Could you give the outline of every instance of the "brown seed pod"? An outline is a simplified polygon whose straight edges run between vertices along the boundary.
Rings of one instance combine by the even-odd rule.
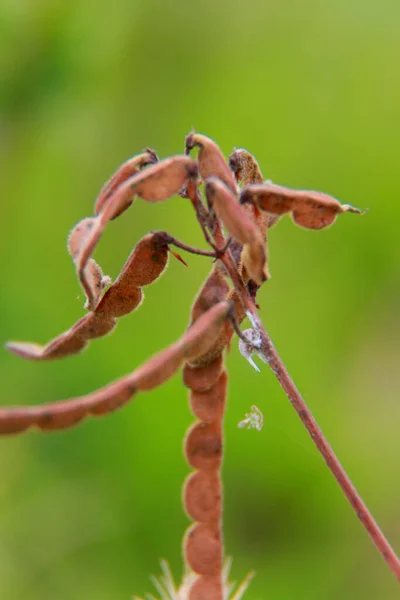
[[[90,287],[86,281],[86,266],[109,221],[116,217],[128,207],[137,195],[147,201],[154,202],[166,200],[178,192],[191,179],[196,179],[198,171],[197,163],[187,156],[178,155],[152,165],[124,182],[108,197],[84,241],[76,260],[77,274],[86,292],[90,294]]]
[[[266,252],[263,238],[259,229],[240,204],[237,199],[232,193],[221,181],[214,177],[209,177],[206,181],[206,193],[208,201],[214,208],[218,218],[222,220],[231,235],[244,246],[241,258],[249,276],[259,285],[269,278],[269,274],[266,262]]]
[[[220,377],[223,369],[223,358],[221,354],[214,361],[203,367],[193,367],[186,363],[183,370],[183,382],[185,386],[196,392],[203,393],[211,389],[216,384]]]
[[[194,469],[201,470],[214,470],[220,468],[222,457],[222,434],[221,425],[215,422],[209,423],[199,421],[190,428],[187,434],[184,446],[185,448],[185,455],[189,463]]]
[[[168,247],[161,233],[155,232],[146,235],[140,240],[128,259],[116,281],[111,285],[93,311],[81,319],[70,329],[43,346],[35,344],[20,342],[9,342],[6,347],[15,354],[23,358],[34,360],[46,360],[62,358],[80,352],[86,345],[89,340],[106,335],[115,327],[118,317],[124,316],[139,307],[143,298],[142,286],[146,286],[156,281],[165,269],[168,263]]]
[[[215,577],[221,574],[222,568],[222,542],[219,528],[200,523],[196,523],[190,527],[186,534],[184,545],[185,556],[188,564],[195,573],[208,577]]]
[[[361,214],[361,210],[348,204],[341,204],[338,200],[324,193],[311,191],[295,190],[270,183],[266,183],[261,185],[251,185],[247,186],[242,190],[241,199],[241,203],[251,203],[255,204],[262,210],[278,215],[284,214],[288,212],[292,212],[292,217],[294,222],[303,227],[311,229],[321,229],[333,224],[338,214],[348,212]]]
[[[258,163],[251,153],[244,149],[237,149],[235,148],[229,157],[228,162],[231,169],[235,175],[237,182],[242,185],[253,183],[263,183],[263,176]]]
[[[213,387],[206,391],[201,392],[191,389],[189,397],[190,405],[192,411],[197,418],[204,422],[210,423],[216,421],[222,421],[225,409],[225,402],[227,387],[227,374],[224,370],[218,380]]]
[[[211,139],[204,135],[193,132],[186,137],[185,144],[185,150],[188,154],[194,147],[199,147],[198,159],[200,175],[204,180],[211,176],[217,177],[226,184],[233,193],[237,194],[238,190],[234,176],[227,163],[218,145]]]
[[[262,184],[264,180],[261,170],[257,161],[251,153],[244,149],[234,149],[229,158],[229,165],[235,175],[237,182],[243,186],[250,184]],[[280,215],[274,215],[268,214],[259,211],[258,207],[252,205],[250,210],[254,220],[258,225],[264,238],[266,237],[266,231],[278,221]]]
[[[212,523],[216,524],[220,521],[222,514],[222,490],[220,477],[218,471],[195,471],[188,476],[184,485],[183,494],[183,505],[188,516],[194,521],[202,523]]]
[[[166,349],[155,356],[131,374],[94,392],[77,398],[31,407],[17,407],[0,409],[0,434],[11,434],[21,432],[32,426],[36,426],[42,429],[62,429],[71,426],[90,414],[95,415],[102,415],[117,409],[130,400],[138,389],[145,391],[161,384],[174,374],[183,362],[196,353],[196,347],[201,354],[207,351],[207,344],[212,344],[217,336],[230,309],[229,303],[224,302],[217,305],[197,320],[195,324],[176,342]]]
[[[84,270],[84,277],[81,283],[86,296],[85,308],[92,311],[96,306],[105,288],[112,282],[108,276],[104,276],[101,268],[94,259],[89,259]],[[69,235],[67,244],[68,250],[73,259],[75,265],[81,249],[89,235],[95,223],[95,218],[84,218],[72,229]]]
[[[154,151],[150,149],[146,149],[146,151],[138,155],[136,155],[124,162],[112,176],[104,185],[95,203],[95,215],[99,214],[104,207],[105,204],[119,186],[128,179],[135,175],[146,166],[157,163],[159,159]],[[122,207],[119,213],[114,215],[114,219],[128,208],[130,204],[129,204],[124,207]]]
[[[187,600],[224,600],[225,596],[224,595],[223,585],[219,576],[213,577],[209,577],[199,576],[192,584],[188,593]]]

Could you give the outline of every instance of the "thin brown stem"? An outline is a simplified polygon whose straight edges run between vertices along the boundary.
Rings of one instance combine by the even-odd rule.
[[[156,233],[161,236],[167,245],[172,245],[186,251],[186,252],[202,256],[208,256],[206,257],[216,258],[216,253],[212,251],[208,251],[200,249],[184,243],[172,236],[166,232],[162,231],[158,231],[156,232],[150,232],[152,233]]]
[[[230,277],[243,305],[252,321],[252,325],[258,329],[262,338],[263,351],[268,363],[319,451],[336,480],[377,549],[395,576],[400,582],[400,560],[393,549],[360,496],[315,420],[296,386],[285,367],[272,342],[257,312],[254,302],[242,280],[235,265],[230,252],[228,251],[220,255],[220,259],[223,263]],[[214,238],[220,248],[224,246],[224,237],[220,226]]]

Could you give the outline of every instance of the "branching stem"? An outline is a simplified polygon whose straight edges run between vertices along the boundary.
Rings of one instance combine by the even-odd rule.
[[[377,549],[395,576],[400,582],[400,560],[386,538],[364,502],[354,486],[314,418],[291,377],[286,369],[269,336],[258,314],[253,300],[250,296],[244,283],[239,274],[230,252],[220,253],[219,257],[230,277],[250,320],[255,328],[259,330],[263,344],[263,352],[269,365],[316,446],[336,480]],[[220,249],[224,248],[226,243],[222,230],[219,226],[213,235],[215,241]],[[199,222],[201,217],[197,215]]]

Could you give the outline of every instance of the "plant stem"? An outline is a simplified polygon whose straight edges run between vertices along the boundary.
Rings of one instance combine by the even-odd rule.
[[[381,555],[395,576],[400,582],[400,560],[389,543],[375,520],[355,488],[315,420],[296,386],[285,367],[270,338],[243,283],[232,260],[228,255],[224,255],[221,259],[227,270],[245,308],[252,317],[253,323],[259,330],[262,336],[263,346],[263,352],[266,356],[269,365],[279,382],[326,463],[354,510],[357,516]]]
[[[239,274],[229,250],[220,256],[245,309],[254,326],[258,329],[262,337],[263,351],[269,365],[310,436],[355,512],[357,516],[381,555],[394,575],[400,582],[400,560],[386,538],[354,486],[314,418],[307,405],[285,367],[270,338],[257,312],[254,302],[251,297]],[[219,248],[223,248],[225,243],[222,231],[218,226],[215,237]]]

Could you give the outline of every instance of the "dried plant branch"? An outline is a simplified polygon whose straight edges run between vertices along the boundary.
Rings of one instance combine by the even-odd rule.
[[[184,383],[189,389],[190,406],[197,420],[188,432],[185,443],[185,455],[194,472],[186,480],[183,497],[185,509],[194,523],[185,536],[184,553],[190,572],[179,592],[179,598],[191,600],[225,600],[229,592],[223,567],[221,463],[223,443],[223,419],[226,399],[227,375],[223,363],[223,350],[228,347],[235,331],[239,337],[241,352],[254,367],[251,357],[254,352],[270,366],[324,459],[372,540],[394,574],[400,581],[400,562],[358,494],[319,428],[279,357],[257,313],[256,295],[259,288],[269,276],[266,246],[268,229],[285,213],[290,213],[297,224],[312,229],[320,229],[332,224],[338,215],[345,212],[361,213],[360,210],[319,192],[293,190],[264,181],[255,157],[243,149],[235,149],[229,157],[229,167],[218,145],[204,135],[193,132],[186,137],[185,153],[159,162],[155,152],[149,149],[124,163],[104,186],[95,204],[95,215],[78,223],[70,234],[68,247],[87,298],[86,307],[91,311],[69,330],[43,347],[35,344],[12,342],[7,347],[17,355],[37,360],[63,357],[80,351],[90,339],[104,335],[115,327],[117,319],[138,307],[143,297],[142,287],[156,281],[167,265],[169,251],[184,263],[180,255],[170,250],[172,245],[191,253],[214,258],[214,265],[193,304],[189,329],[179,340],[127,376],[95,392],[80,397],[40,406],[0,409],[0,434],[18,433],[34,426],[44,430],[55,430],[72,426],[88,415],[102,415],[119,408],[139,391],[148,391],[164,383],[185,363],[183,374]],[[102,272],[92,255],[108,222],[122,214],[137,196],[151,202],[162,201],[177,193],[190,200],[210,251],[193,247],[162,231],[150,233],[138,243],[114,284]],[[262,413],[252,405],[252,410],[239,426],[262,428]],[[174,597],[175,587],[164,568],[164,575],[157,586],[161,595]],[[198,173],[203,177],[208,207],[203,202],[198,187]],[[247,314],[253,328],[242,332],[239,326]],[[195,147],[199,148],[198,163],[186,155]],[[229,238],[225,238],[223,226],[228,230]],[[241,596],[244,590],[242,586],[235,597]]]
[[[257,329],[262,337],[262,353],[279,382],[326,463],[329,469],[349,501],[357,516],[381,555],[400,582],[400,560],[386,538],[352,483],[315,420],[277,353],[269,336],[257,312],[255,305],[228,254],[224,254],[220,259],[223,263],[232,281],[242,303],[252,321],[253,328]]]

